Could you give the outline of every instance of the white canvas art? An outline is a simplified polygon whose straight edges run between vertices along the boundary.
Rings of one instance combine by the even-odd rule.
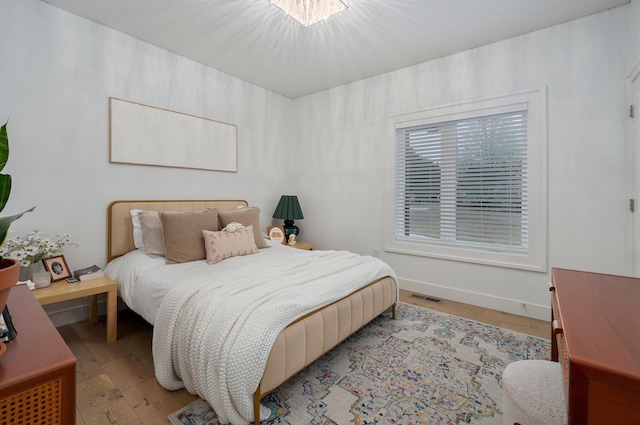
[[[212,170],[231,172],[237,172],[237,126],[195,116],[113,98],[110,98],[110,162]]]

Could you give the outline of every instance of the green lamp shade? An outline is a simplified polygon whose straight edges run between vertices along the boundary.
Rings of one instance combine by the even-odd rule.
[[[304,218],[297,196],[293,195],[283,195],[280,199],[278,204],[273,214],[273,218],[287,220],[291,220],[302,219]]]

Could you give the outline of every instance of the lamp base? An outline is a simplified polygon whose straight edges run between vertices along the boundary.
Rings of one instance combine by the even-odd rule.
[[[289,240],[289,235],[294,234],[297,236],[299,233],[299,229],[298,227],[294,225],[294,220],[284,220],[284,228],[286,241],[288,244]]]

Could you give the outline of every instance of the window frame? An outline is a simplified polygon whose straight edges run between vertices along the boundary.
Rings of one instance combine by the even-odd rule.
[[[385,170],[384,252],[428,257],[542,272],[547,272],[547,110],[546,87],[527,91],[449,105],[445,105],[417,111],[391,115],[387,121],[387,144]],[[396,163],[397,148],[396,129],[486,116],[514,109],[527,109],[527,154],[529,163],[528,186],[529,211],[528,224],[528,248],[527,253],[495,252],[488,249],[466,246],[449,245],[430,240],[418,241],[397,237],[396,191],[397,175]]]

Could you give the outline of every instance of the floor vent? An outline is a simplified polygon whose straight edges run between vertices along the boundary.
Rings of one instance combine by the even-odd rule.
[[[441,302],[441,300],[436,298],[431,297],[420,294],[413,293],[412,296],[413,297],[422,299],[430,302],[439,303]]]

